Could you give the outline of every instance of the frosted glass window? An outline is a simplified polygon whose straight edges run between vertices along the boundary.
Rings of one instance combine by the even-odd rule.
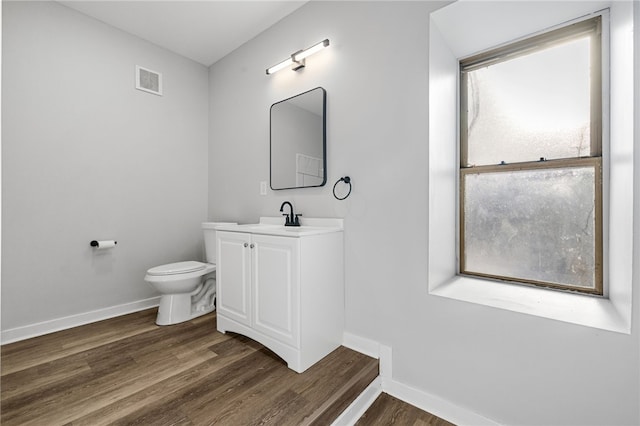
[[[468,93],[468,164],[479,165],[535,161],[542,157],[549,159],[590,156],[590,38],[584,37],[560,45],[466,73]]]
[[[464,174],[464,272],[544,283],[551,283],[595,289],[595,176],[594,167],[504,172],[498,173]]]
[[[490,50],[460,61],[460,240],[459,245],[460,273],[486,278],[603,295],[602,238],[602,88],[601,17],[595,17]]]

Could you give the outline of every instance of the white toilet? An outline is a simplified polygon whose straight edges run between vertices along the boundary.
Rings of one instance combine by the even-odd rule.
[[[215,227],[224,223],[207,222],[202,224],[204,235],[206,259],[206,263],[195,261],[178,262],[159,266],[149,269],[144,279],[161,294],[160,302],[156,321],[157,325],[170,325],[180,323],[208,313],[215,309],[216,284],[212,273],[216,270],[216,234]]]

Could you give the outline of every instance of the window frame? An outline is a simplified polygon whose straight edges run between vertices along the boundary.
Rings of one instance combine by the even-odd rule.
[[[459,60],[459,150],[458,215],[459,226],[458,245],[458,274],[486,279],[569,291],[600,296],[604,296],[603,251],[603,178],[602,149],[603,131],[602,118],[602,16],[598,15],[588,19],[570,24],[566,26],[497,47],[475,55]],[[594,234],[594,287],[590,288],[468,271],[465,267],[465,219],[464,214],[465,176],[469,174],[509,172],[524,170],[534,170],[572,167],[593,167],[594,171],[595,223]],[[590,152],[588,156],[514,163],[476,166],[468,164],[468,129],[467,78],[465,73],[542,50],[552,46],[586,36],[591,36],[590,67],[591,71],[590,82]]]

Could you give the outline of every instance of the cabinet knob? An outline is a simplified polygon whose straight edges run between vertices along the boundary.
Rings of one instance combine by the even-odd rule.
[[[256,246],[253,244],[251,244],[250,247],[252,249]]]
[[[248,243],[245,242],[244,245],[245,248],[248,247]]]

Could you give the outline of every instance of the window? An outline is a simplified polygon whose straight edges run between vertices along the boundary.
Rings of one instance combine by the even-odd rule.
[[[460,269],[460,274],[603,295],[602,190],[601,20],[600,16],[491,50],[460,61]]]

